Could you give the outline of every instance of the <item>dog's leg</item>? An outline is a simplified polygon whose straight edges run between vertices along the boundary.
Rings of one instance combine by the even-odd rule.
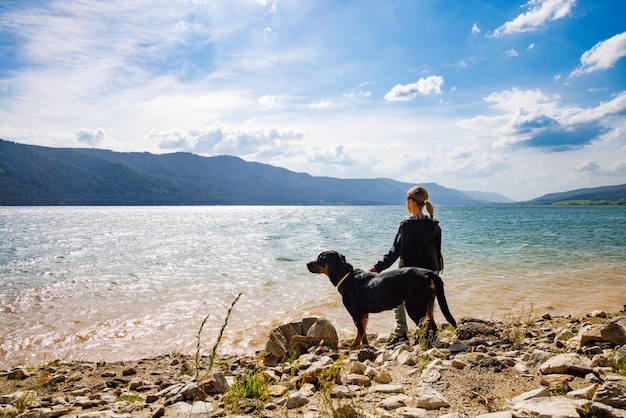
[[[434,308],[435,294],[426,289],[425,293],[420,294],[416,297],[406,298],[406,305],[407,313],[409,316],[418,327],[422,327],[427,326],[426,330],[420,328],[418,334],[426,340],[423,343],[428,346],[432,345],[437,332],[437,326],[434,319]]]
[[[355,349],[359,347],[363,344],[367,344],[366,328],[368,320],[368,313],[363,313],[354,319],[354,322],[357,329],[357,333],[350,347],[351,349]]]
[[[368,340],[366,331],[367,323],[368,325],[369,314],[366,313],[362,321],[363,323],[362,343],[362,346],[368,346]]]

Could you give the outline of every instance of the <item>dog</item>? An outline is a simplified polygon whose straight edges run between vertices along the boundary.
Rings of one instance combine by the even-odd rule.
[[[379,273],[366,272],[362,270],[353,268],[340,253],[331,250],[320,253],[316,260],[307,263],[307,267],[310,272],[326,275],[342,296],[343,304],[351,316],[357,329],[356,335],[350,346],[351,350],[363,346],[368,346],[366,331],[369,313],[376,313],[393,309],[404,302],[409,316],[418,326],[424,317],[428,317],[428,328],[432,336],[436,335],[437,327],[433,317],[434,301],[436,296],[443,315],[450,324],[456,328],[456,322],[449,310],[445,296],[443,281],[438,274],[431,270],[413,267],[407,267],[389,270]]]

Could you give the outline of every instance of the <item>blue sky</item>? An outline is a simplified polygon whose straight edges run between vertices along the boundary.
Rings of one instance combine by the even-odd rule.
[[[412,183],[435,182],[451,188],[495,192],[522,201],[551,192],[626,183],[626,1],[618,0],[447,1],[231,0],[96,1],[92,0],[1,0],[0,5],[0,138],[21,143],[60,147],[86,147],[158,153],[185,151],[207,156],[231,155],[314,175],[344,178],[391,178]]]

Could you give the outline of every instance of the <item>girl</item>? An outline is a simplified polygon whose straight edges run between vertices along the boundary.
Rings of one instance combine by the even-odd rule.
[[[393,243],[388,253],[369,270],[373,272],[380,272],[388,268],[399,258],[398,267],[419,267],[429,269],[438,273],[443,271],[443,258],[441,252],[441,230],[434,216],[434,207],[428,200],[428,192],[424,187],[416,186],[408,190],[406,197],[407,210],[411,215],[401,223]],[[404,303],[395,308],[395,335],[389,342],[390,347],[402,342],[408,342],[408,329]],[[425,206],[429,215],[424,215],[423,210]]]

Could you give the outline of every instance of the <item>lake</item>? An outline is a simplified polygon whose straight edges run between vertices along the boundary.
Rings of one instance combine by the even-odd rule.
[[[355,329],[341,302],[340,295],[325,276],[308,273],[306,263],[328,248],[341,252],[357,268],[367,269],[389,249],[401,220],[407,216],[405,206],[259,207],[185,207],[0,207],[0,368],[20,364],[38,365],[56,359],[106,361],[128,360],[176,352],[194,354],[200,323],[208,316],[201,338],[202,351],[210,351],[232,303],[241,291],[242,295],[231,313],[219,350],[225,353],[252,353],[263,348],[272,327],[313,316],[329,318],[341,336],[352,337]],[[558,315],[583,315],[597,309],[620,311],[626,302],[626,207],[565,207],[504,205],[479,207],[438,207],[436,214],[443,230],[444,278],[448,304],[457,321],[464,316],[495,320],[513,311]],[[371,314],[368,332],[386,334],[393,330],[393,312]],[[436,308],[439,323],[444,320]]]

